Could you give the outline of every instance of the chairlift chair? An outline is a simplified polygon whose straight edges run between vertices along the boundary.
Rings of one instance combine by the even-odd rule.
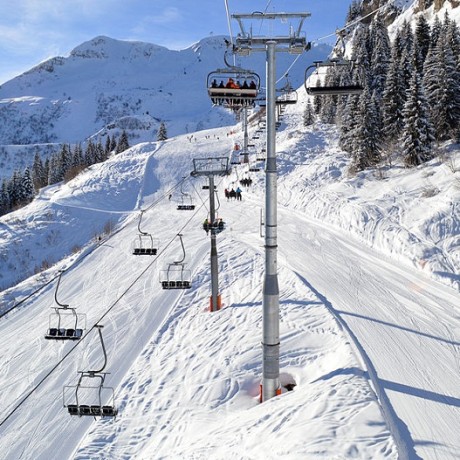
[[[183,182],[182,181],[180,190],[181,194],[181,201],[177,206],[177,210],[186,211],[193,210],[195,209],[195,205],[193,202],[192,196],[189,194],[184,192],[182,188],[183,184]]]
[[[364,89],[364,70],[361,64],[357,64],[355,61],[343,59],[332,59],[328,61],[316,61],[305,70],[305,86],[307,93],[312,96],[335,96],[358,95],[362,93]],[[337,78],[335,82],[331,83],[327,82],[327,76],[320,72],[325,69],[328,70],[333,69],[337,71]],[[336,82],[341,79],[346,79],[346,83]],[[312,69],[314,69],[313,73],[309,74]],[[325,82],[318,85],[317,82]]]
[[[58,280],[55,292],[55,302],[58,305],[54,307],[54,313],[51,313],[49,319],[49,327],[45,335],[45,339],[52,340],[79,340],[83,335],[83,333],[86,328],[86,315],[82,314],[77,314],[76,309],[71,307],[67,304],[60,303],[57,297],[60,284],[61,278],[63,272],[61,270]]]
[[[163,289],[169,290],[174,289],[188,289],[192,287],[191,280],[191,271],[185,269],[185,263],[184,265],[185,255],[185,249],[182,238],[182,234],[178,234],[181,244],[183,252],[183,256],[181,260],[173,262],[169,264],[167,269],[160,272],[160,283]]]
[[[108,417],[112,418],[116,417],[118,410],[115,404],[114,389],[104,385],[106,377],[108,373],[104,372],[107,362],[107,356],[101,330],[102,325],[96,325],[98,332],[104,356],[104,362],[101,368],[96,370],[79,371],[80,376],[76,385],[72,386],[65,386],[63,390],[63,404],[71,416],[83,416],[102,417],[100,418]]]
[[[214,223],[204,222],[203,224],[203,228],[206,232],[207,234],[210,230],[211,232],[212,233],[218,233],[222,232],[225,228],[226,224],[222,219],[218,218],[217,218]]]
[[[230,66],[223,69],[218,69],[208,74],[207,79],[207,86],[208,92],[213,104],[233,109],[245,107],[252,107],[260,89],[260,78],[258,74],[254,72],[234,66]]]
[[[296,104],[298,100],[298,96],[297,91],[293,88],[286,75],[287,80],[285,85],[281,88],[275,91],[278,93],[276,100],[276,104],[281,106],[281,110],[285,105]]]
[[[138,224],[138,228],[139,234],[133,243],[133,255],[157,255],[158,245],[158,240],[153,238],[151,234],[148,233],[141,230],[141,224],[142,218],[144,211],[141,212]]]

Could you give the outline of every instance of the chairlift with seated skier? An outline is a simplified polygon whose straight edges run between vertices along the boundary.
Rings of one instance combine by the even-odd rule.
[[[61,271],[58,278],[55,293],[55,302],[57,306],[53,307],[54,313],[50,314],[49,321],[49,327],[45,335],[45,339],[52,340],[78,340],[81,338],[86,327],[86,315],[77,313],[75,308],[73,308],[66,304],[59,302],[58,297],[58,292],[63,271]]]
[[[207,90],[213,104],[222,106],[233,109],[237,109],[245,107],[252,107],[259,93],[260,87],[260,76],[255,72],[229,64],[227,60],[227,50],[224,55],[224,60],[227,67],[210,72],[207,77]]]

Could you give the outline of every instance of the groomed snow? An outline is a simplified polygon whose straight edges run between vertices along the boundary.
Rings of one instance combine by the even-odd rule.
[[[222,191],[247,175],[247,166],[237,166],[231,175],[219,182],[220,213],[228,228],[218,236],[220,283],[224,309],[212,314],[207,311],[210,291],[209,240],[200,226],[207,213],[203,181],[186,177],[182,191],[196,198],[197,212],[179,212],[175,208],[182,195],[176,185],[191,172],[192,158],[228,155],[241,136],[225,128],[195,133],[192,143],[185,134],[161,143],[142,143],[62,186],[48,187],[32,205],[1,218],[2,254],[27,251],[33,256],[48,254],[58,260],[74,245],[82,248],[47,272],[29,279],[2,294],[2,308],[7,309],[55,275],[58,268],[64,268],[59,298],[87,315],[88,333],[77,346],[43,340],[54,303],[55,281],[0,319],[1,336],[0,419],[12,414],[0,427],[0,452],[7,458],[40,459],[123,459],[198,458],[227,459],[337,459],[456,458],[460,449],[458,436],[460,415],[458,390],[460,330],[458,307],[459,258],[458,172],[437,160],[416,170],[391,169],[382,171],[383,179],[368,171],[354,178],[347,176],[348,158],[337,147],[336,132],[328,126],[301,127],[303,96],[298,106],[287,110],[277,141],[279,176],[279,265],[282,384],[296,382],[295,389],[260,405],[257,400],[261,373],[261,293],[264,259],[263,240],[259,235],[259,215],[263,202],[263,173],[252,174],[253,187],[243,190],[243,202],[225,201]],[[79,371],[99,366],[103,357],[93,325],[101,323],[108,352],[107,385],[114,388],[120,413],[115,421],[70,417],[63,407],[62,387],[76,384]],[[193,288],[185,292],[163,291],[158,283],[161,269],[181,257],[177,233],[183,233],[187,266],[193,274]],[[131,255],[140,209],[146,209],[143,227],[161,240],[158,258],[141,258]],[[451,161],[460,161],[457,148],[449,147]]]

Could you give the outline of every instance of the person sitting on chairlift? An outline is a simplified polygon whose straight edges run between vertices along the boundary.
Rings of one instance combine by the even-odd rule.
[[[234,81],[232,78],[229,78],[227,84],[226,83],[226,88],[231,89],[239,89],[239,87]]]

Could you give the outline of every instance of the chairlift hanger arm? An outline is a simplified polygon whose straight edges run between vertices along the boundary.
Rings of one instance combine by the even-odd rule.
[[[60,307],[67,308],[69,307],[69,304],[63,304],[58,301],[57,296],[57,295],[59,288],[63,271],[60,271],[59,278],[58,276],[58,281],[56,286],[55,295],[55,301]]]
[[[185,249],[182,238],[182,234],[178,234],[177,236],[179,237],[181,244],[183,252],[183,256],[181,260],[179,261],[175,261],[174,264],[178,265],[183,263],[185,259],[186,255]]]
[[[141,212],[138,224],[138,229],[140,234],[144,235],[148,235],[148,233],[141,230],[141,225],[143,214],[145,211],[146,210],[141,210]]]
[[[96,329],[97,328],[101,344],[104,357],[104,362],[101,368],[97,370],[93,370],[86,372],[91,375],[96,374],[101,374],[104,370],[107,364],[107,355],[105,346],[101,330],[104,327],[101,325],[95,325]]]

